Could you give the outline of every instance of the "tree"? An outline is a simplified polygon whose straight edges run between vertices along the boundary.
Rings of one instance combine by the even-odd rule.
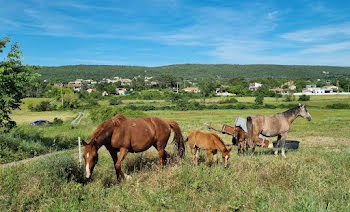
[[[255,100],[255,104],[258,105],[262,105],[264,100],[264,95],[262,94],[260,94],[256,96]]]
[[[216,84],[213,79],[210,79],[209,78],[201,80],[198,84],[202,98],[203,98],[203,102],[205,102],[205,98],[210,96],[211,93],[215,91],[216,85]]]
[[[30,67],[22,65],[21,59],[22,57],[22,53],[19,46],[17,42],[11,44],[11,48],[5,60],[0,62],[0,122],[0,127],[7,131],[14,127],[17,123],[11,119],[10,115],[13,110],[20,108],[21,101],[25,96],[26,90],[33,75],[30,71]],[[6,44],[10,41],[8,37],[4,37],[0,42],[0,54],[6,46]]]

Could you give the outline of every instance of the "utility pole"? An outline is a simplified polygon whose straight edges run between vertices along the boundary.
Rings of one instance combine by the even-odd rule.
[[[64,105],[63,89],[63,82],[61,82],[61,95],[62,109]]]

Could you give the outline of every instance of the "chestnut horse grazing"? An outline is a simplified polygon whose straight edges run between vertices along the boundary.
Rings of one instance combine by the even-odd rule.
[[[85,165],[85,176],[87,179],[91,178],[92,173],[95,166],[98,161],[98,151],[100,147],[104,145],[109,152],[113,160],[116,172],[117,178],[125,179],[125,175],[121,169],[121,164],[128,152],[135,153],[144,151],[153,146],[159,151],[159,161],[161,166],[163,165],[168,154],[165,149],[172,129],[174,133],[174,143],[179,157],[183,159],[185,152],[185,147],[181,131],[179,125],[174,121],[165,121],[157,117],[139,118],[128,118],[122,115],[116,115],[116,116],[101,123],[94,132],[90,139],[90,143],[83,142],[85,149],[84,153]]]
[[[214,157],[214,163],[218,164],[217,150],[221,151],[222,153],[222,158],[225,168],[227,167],[227,162],[230,157],[230,152],[232,148],[227,149],[224,143],[219,136],[213,133],[209,133],[203,132],[196,130],[191,133],[186,140],[190,143],[189,144],[191,150],[192,158],[193,163],[197,166],[198,166],[198,162],[199,154],[200,149],[204,149],[207,150],[206,166],[208,166],[209,165],[211,153],[213,153]]]
[[[285,157],[285,141],[291,125],[296,118],[300,116],[310,121],[312,119],[305,105],[300,104],[296,107],[281,113],[278,113],[272,116],[255,115],[247,117],[248,139],[248,143],[252,148],[253,154],[256,146],[256,141],[259,134],[261,134],[267,137],[271,137],[278,136],[277,141],[277,145],[279,146],[282,141],[282,156]],[[274,151],[276,156],[278,153],[278,148]]]

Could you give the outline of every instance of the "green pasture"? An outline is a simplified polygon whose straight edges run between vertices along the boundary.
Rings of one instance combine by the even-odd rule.
[[[313,96],[307,104],[312,118],[311,123],[299,117],[293,124],[287,139],[300,140],[300,149],[293,151],[287,151],[287,158],[275,157],[271,149],[258,149],[255,156],[238,156],[235,148],[231,154],[228,168],[224,169],[221,163],[217,166],[211,164],[210,168],[204,167],[205,153],[201,152],[199,168],[191,165],[188,144],[185,159],[179,162],[170,161],[166,167],[162,168],[158,166],[158,153],[152,148],[144,153],[128,154],[123,164],[123,170],[133,178],[129,181],[117,183],[111,158],[105,148],[101,148],[99,162],[95,168],[92,181],[87,183],[83,179],[83,168],[79,168],[77,148],[11,167],[0,166],[0,211],[20,211],[24,210],[35,211],[94,211],[98,210],[109,211],[160,210],[193,211],[306,211],[350,211],[350,135],[349,124],[350,110],[338,109],[340,110],[325,109],[324,105],[336,103],[350,103],[350,96]],[[79,125],[73,127],[70,123],[79,111],[30,112],[24,107],[23,111],[14,111],[13,118],[20,123],[16,131],[19,135],[28,134],[35,138],[45,142],[60,138],[64,142],[76,142],[78,136],[89,138],[98,123],[92,123],[88,117]],[[257,114],[272,115],[285,109],[272,109],[173,111],[147,111],[146,115],[175,120],[179,123],[185,137],[193,130],[208,131],[203,123],[208,123],[217,128],[221,128],[222,124],[232,124],[236,117]],[[50,120],[60,115],[66,122],[60,126],[29,127],[28,123],[44,116]],[[240,102],[253,102],[255,98],[237,97]],[[279,104],[283,101],[275,102],[275,98],[265,98],[265,103]],[[231,141],[231,137],[227,135],[220,135],[228,145]],[[166,150],[173,154],[173,147],[170,141]],[[207,100],[209,103],[219,101],[222,97]],[[152,101],[141,101],[146,105]],[[34,99],[26,101],[38,101]]]

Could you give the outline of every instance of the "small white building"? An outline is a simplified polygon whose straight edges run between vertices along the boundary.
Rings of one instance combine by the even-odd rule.
[[[200,91],[199,87],[189,87],[182,89],[182,90],[186,92],[199,93]]]
[[[116,88],[116,94],[119,95],[125,96],[126,90],[125,88]]]
[[[254,91],[255,91],[260,87],[263,85],[263,84],[255,82],[254,83],[250,83],[249,86],[249,90]]]
[[[234,94],[228,92],[227,89],[229,87],[225,86],[223,86],[219,88],[216,88],[216,95],[221,96],[230,96]]]

